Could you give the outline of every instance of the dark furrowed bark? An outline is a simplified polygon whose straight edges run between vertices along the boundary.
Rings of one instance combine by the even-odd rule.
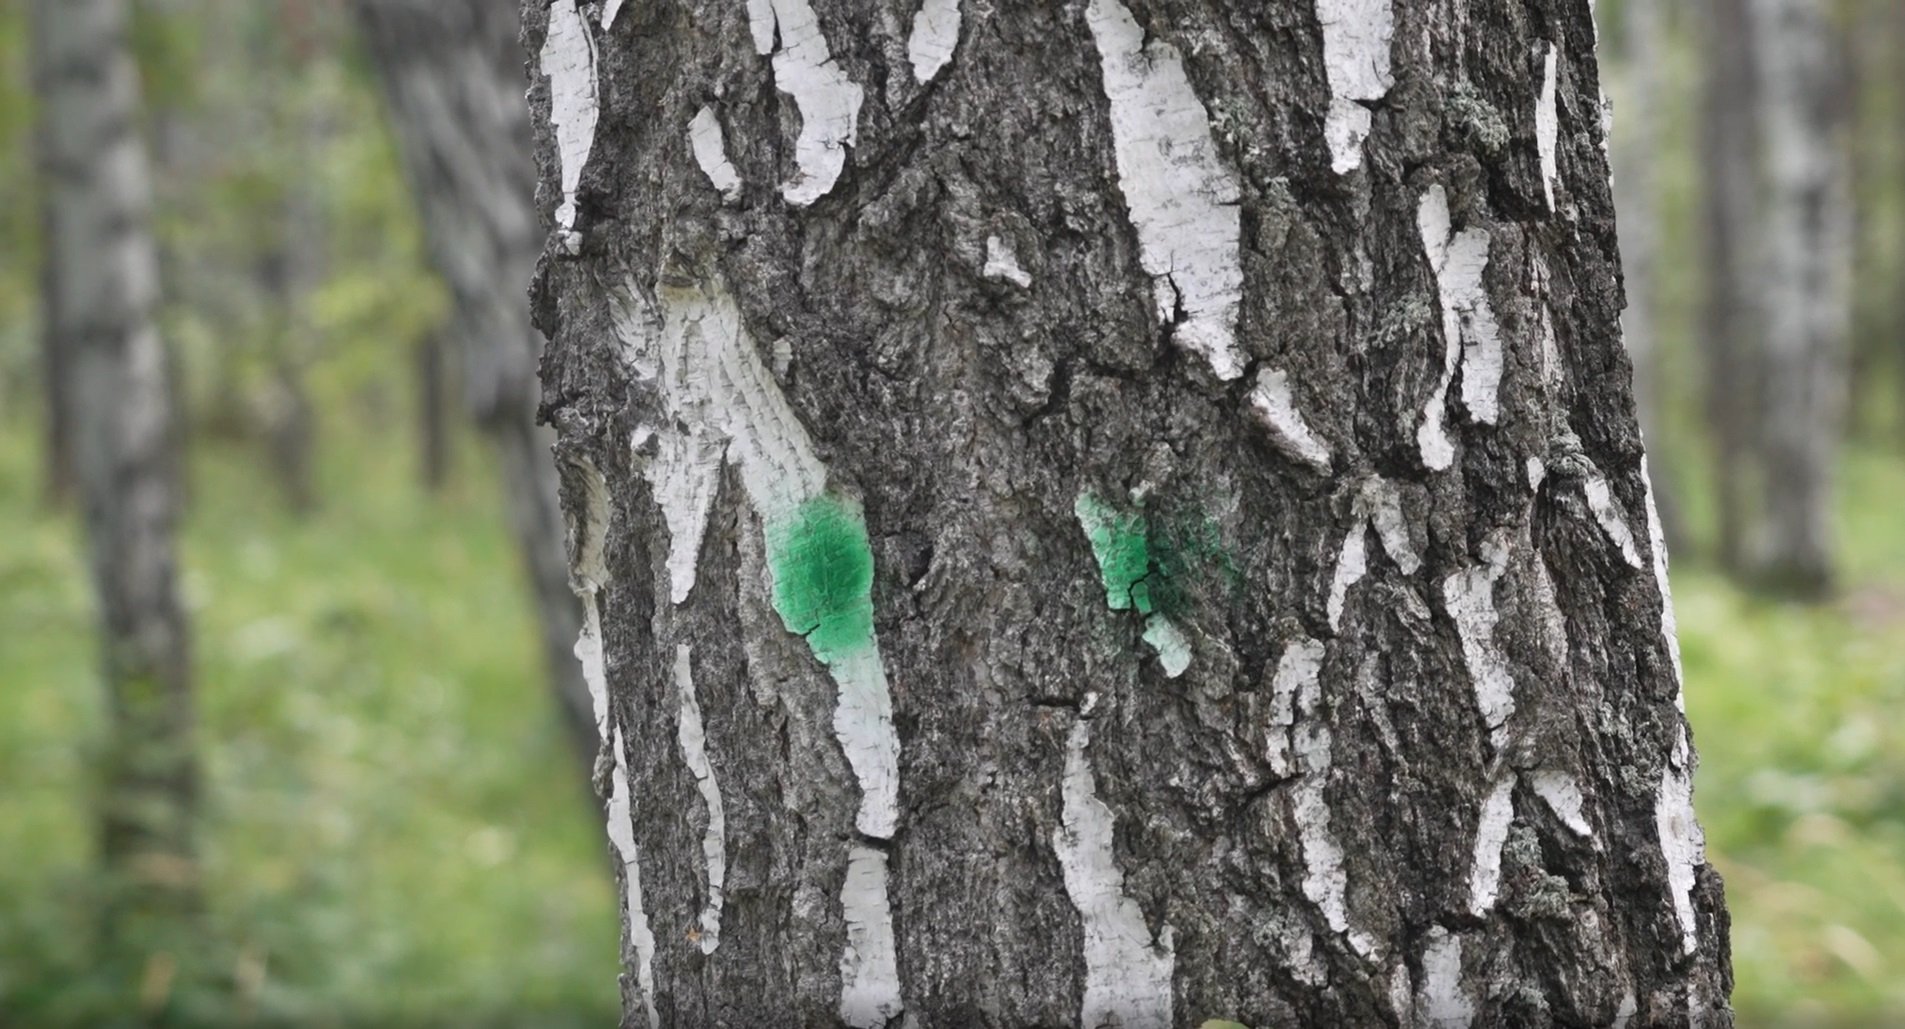
[[[608,702],[611,837],[627,872],[626,1025],[1198,1025],[1726,1025],[1729,982],[1721,886],[1700,858],[1664,575],[1618,326],[1621,292],[1591,23],[1585,1],[1521,5],[1132,3],[1037,5],[800,3],[650,5],[530,0],[526,12],[548,244],[537,287],[547,414],[559,431],[576,579],[585,599],[584,661]]]

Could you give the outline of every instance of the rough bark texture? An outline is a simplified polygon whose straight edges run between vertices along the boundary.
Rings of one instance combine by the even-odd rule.
[[[144,146],[138,135],[139,80],[127,46],[125,0],[34,0],[33,47],[43,123],[49,232],[46,239],[49,329],[65,362],[73,459],[102,631],[109,720],[101,803],[101,840],[112,897],[108,930],[117,943],[136,939],[149,918],[164,919],[190,908],[196,889],[194,827],[197,796],[187,619],[178,595],[173,537],[178,473],[165,349],[156,326],[157,260],[150,229],[150,183]]]
[[[1765,151],[1766,192],[1755,304],[1765,330],[1763,499],[1767,530],[1754,571],[1773,588],[1811,596],[1827,592],[1833,580],[1832,488],[1844,405],[1852,232],[1849,165],[1844,133],[1849,107],[1843,75],[1846,56],[1826,6],[1816,0],[1749,0],[1762,85],[1757,92]]]
[[[1718,878],[1702,860],[1665,575],[1618,325],[1622,299],[1589,3],[1098,1],[1067,3],[526,0],[547,243],[536,302],[585,627],[581,653],[610,743],[609,834],[626,876],[625,1026],[1195,1026],[1210,1018],[1261,1026],[1728,1026],[1727,922]]]
[[[1701,0],[1701,53],[1725,57],[1705,61],[1700,131],[1702,261],[1705,277],[1701,335],[1709,429],[1715,450],[1715,503],[1718,557],[1725,570],[1738,574],[1748,571],[1748,545],[1753,526],[1748,500],[1755,481],[1763,328],[1752,311],[1752,257],[1758,222],[1760,132],[1754,106],[1760,78],[1746,0]]]
[[[588,693],[572,652],[580,625],[577,601],[570,591],[550,434],[536,426],[535,366],[542,341],[530,321],[524,292],[541,242],[533,205],[535,182],[515,0],[356,0],[354,5],[388,97],[399,145],[422,212],[429,253],[453,294],[453,327],[469,413],[496,450],[512,526],[538,610],[546,673],[559,698],[565,725],[589,765],[598,749]]]

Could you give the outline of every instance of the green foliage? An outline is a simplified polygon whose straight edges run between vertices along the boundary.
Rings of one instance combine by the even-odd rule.
[[[1709,857],[1727,879],[1741,1024],[1891,1024],[1905,1009],[1905,721],[1897,716],[1905,707],[1905,539],[1895,514],[1905,507],[1905,459],[1856,450],[1849,455],[1841,517],[1847,567],[1854,570],[1845,601],[1834,607],[1812,608],[1753,599],[1702,570],[1675,568],[1675,584],[1690,716],[1700,757],[1695,801],[1708,835]]]
[[[873,557],[862,514],[855,506],[829,495],[807,501],[784,519],[767,526],[768,559],[773,577],[775,607],[789,631],[803,635],[820,661],[831,663],[875,642],[872,603]]]
[[[103,720],[88,594],[72,521],[38,507],[34,432],[17,416],[0,425],[0,781],[0,1011],[8,1025],[123,1024],[144,989],[180,1023],[612,1025],[616,1008],[616,908],[600,822],[542,683],[532,622],[493,482],[473,475],[429,501],[413,485],[405,451],[379,432],[338,430],[321,477],[332,502],[307,521],[292,520],[256,488],[252,457],[223,444],[196,448],[194,503],[184,542],[185,592],[195,621],[208,813],[202,844],[208,907],[199,924],[153,935],[146,946],[170,957],[121,976],[94,963],[91,914],[109,886],[97,878],[90,816]],[[167,960],[177,971],[158,987]]]

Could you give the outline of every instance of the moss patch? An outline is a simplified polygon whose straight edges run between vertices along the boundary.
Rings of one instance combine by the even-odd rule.
[[[874,643],[872,598],[873,558],[863,516],[858,508],[839,498],[824,496],[805,503],[767,527],[768,560],[774,583],[774,606],[788,630],[805,636],[816,657],[828,664]]]

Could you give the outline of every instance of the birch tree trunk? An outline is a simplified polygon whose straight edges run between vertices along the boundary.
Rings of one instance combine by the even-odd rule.
[[[1751,265],[1760,214],[1760,136],[1755,100],[1760,84],[1747,0],[1701,0],[1700,23],[1704,67],[1699,164],[1702,176],[1702,266],[1705,277],[1701,333],[1708,425],[1714,449],[1717,554],[1723,569],[1738,576],[1749,571],[1748,545],[1755,528],[1748,499],[1754,493],[1759,451],[1756,429],[1761,408],[1763,331],[1751,299],[1756,286]]]
[[[1755,563],[1758,578],[1779,590],[1814,596],[1828,592],[1833,578],[1832,486],[1844,405],[1852,232],[1848,157],[1843,133],[1848,109],[1843,73],[1845,57],[1823,0],[1749,0],[1762,87],[1758,92],[1767,179],[1765,218],[1755,295],[1765,329],[1763,500],[1767,529]]]
[[[1692,751],[1680,705],[1672,616],[1619,327],[1621,289],[1589,2],[1094,0],[1066,3],[526,0],[547,245],[535,297],[585,629],[581,652],[610,748],[608,832],[625,877],[624,1026],[1196,1026],[1210,1018],[1263,1026],[1730,1026],[1727,917],[1691,808]]]
[[[513,529],[538,612],[546,675],[557,694],[565,726],[589,766],[599,750],[590,704],[573,652],[580,625],[579,606],[569,586],[555,468],[548,450],[554,436],[537,427],[535,373],[541,339],[531,324],[524,294],[541,241],[533,206],[535,179],[515,0],[356,0],[354,6],[382,80],[399,145],[421,211],[431,259],[453,293],[453,325],[469,412],[496,450]]]
[[[1660,220],[1656,165],[1661,160],[1663,108],[1669,103],[1665,60],[1670,41],[1663,0],[1625,0],[1622,13],[1621,38],[1628,79],[1625,105],[1620,107],[1614,133],[1615,191],[1627,302],[1621,324],[1634,370],[1634,393],[1639,422],[1648,440],[1656,444],[1648,459],[1655,472],[1656,499],[1666,538],[1676,544],[1685,538],[1676,478],[1663,460],[1660,385],[1664,370],[1656,327],[1656,306]]]
[[[125,0],[35,0],[31,8],[45,156],[48,232],[46,241],[49,329],[65,361],[73,461],[89,544],[90,569],[99,608],[110,721],[105,746],[100,840],[112,897],[107,930],[115,942],[136,941],[147,926],[190,910],[198,887],[193,831],[197,802],[187,618],[178,594],[174,541],[178,472],[165,350],[155,322],[158,269],[150,224],[151,186],[139,125],[139,79],[127,47]]]
[[[1833,582],[1833,481],[1846,389],[1846,329],[1850,320],[1852,206],[1846,158],[1844,56],[1824,0],[1751,0],[1762,85],[1758,98],[1766,148],[1766,221],[1756,294],[1766,332],[1764,501],[1767,531],[1755,574],[1777,590],[1813,596],[1824,595]]]

